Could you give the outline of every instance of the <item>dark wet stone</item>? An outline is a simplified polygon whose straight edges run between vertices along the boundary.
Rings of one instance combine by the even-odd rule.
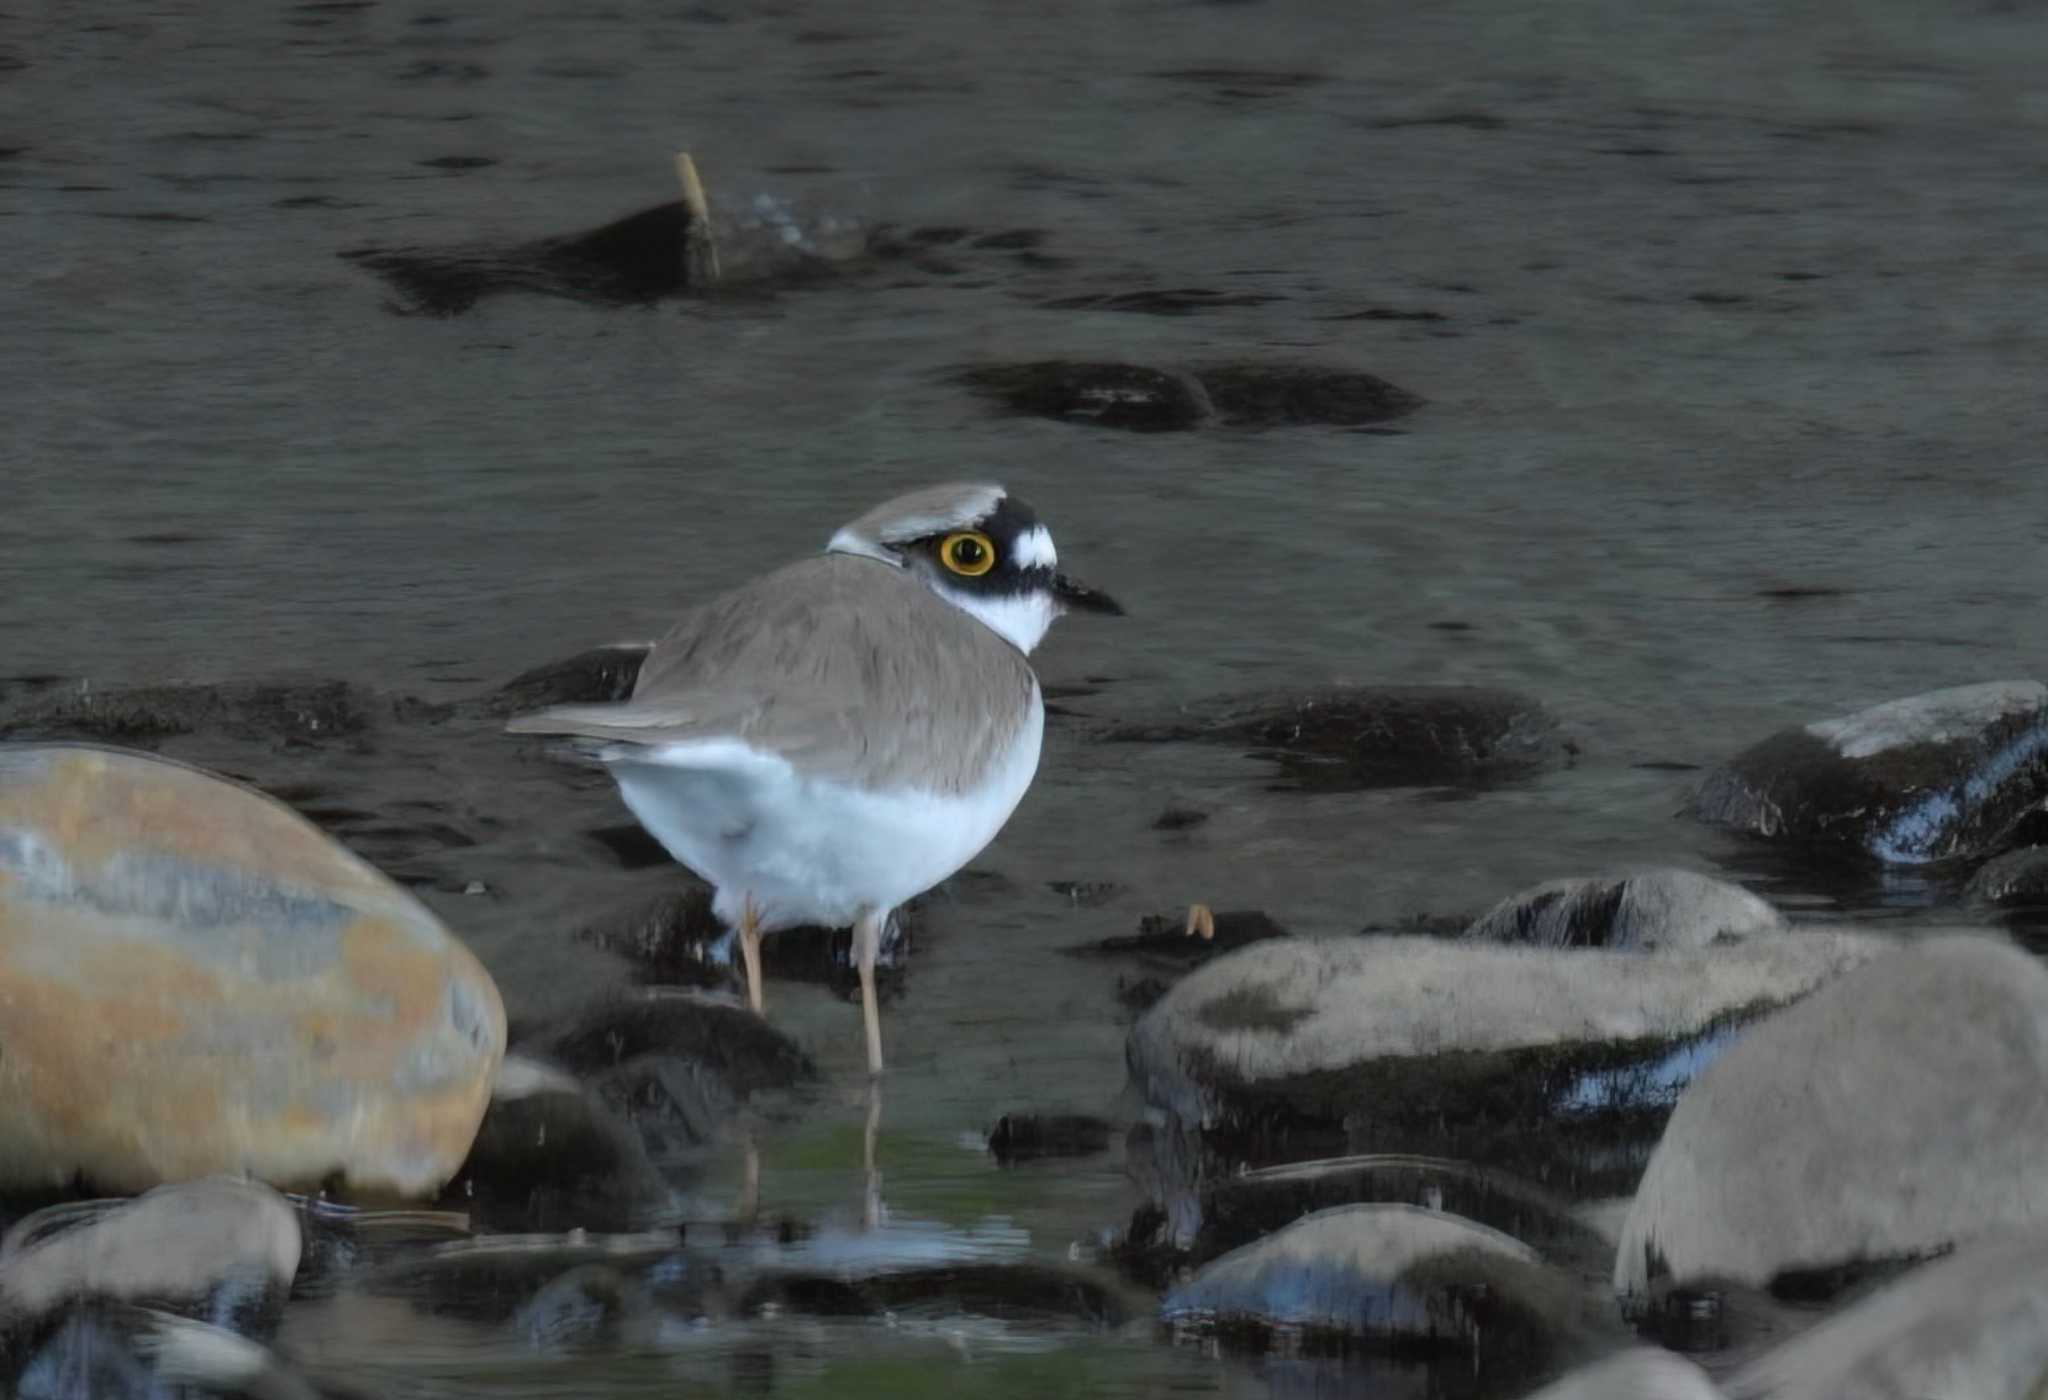
[[[401,295],[401,309],[431,315],[460,315],[484,298],[513,292],[550,296],[607,306],[639,305],[697,290],[689,285],[687,247],[691,218],[681,201],[652,207],[583,233],[510,244],[479,243],[441,248],[362,248],[343,252],[342,257],[384,278]]]
[[[1748,1022],[1870,955],[1875,941],[1854,934],[1816,933],[1750,939],[1724,948],[1627,953],[1597,949],[1550,950],[1409,937],[1269,941],[1221,957],[1188,976],[1133,1026],[1126,1055],[1133,1081],[1148,1101],[1202,1134],[1204,1148],[1255,1163],[1342,1152],[1414,1152],[1500,1167],[1580,1199],[1629,1191],[1683,1085]]]
[[[490,694],[485,704],[492,714],[510,715],[562,704],[615,703],[629,699],[650,647],[630,644],[598,647],[523,672]]]
[[[441,1196],[447,1207],[469,1211],[480,1229],[523,1232],[582,1229],[611,1232],[627,1230],[662,1216],[669,1206],[669,1188],[650,1160],[640,1135],[587,1091],[555,1083],[511,1095],[493,1096],[467,1160]]]
[[[8,1394],[22,1400],[181,1400],[185,1390],[159,1379],[134,1347],[134,1328],[100,1308],[88,1306],[68,1310],[54,1326],[21,1344],[17,1367],[0,1364],[0,1375],[12,1374]]]
[[[1818,855],[1903,865],[1982,859],[2014,845],[2023,827],[2048,799],[2048,685],[2010,680],[1929,693],[1883,704],[1847,717],[1785,730],[1738,755],[1708,776],[1690,807],[1695,818]]]
[[[1181,430],[1196,426],[1213,413],[1207,392],[1192,375],[1137,366],[1095,362],[1045,361],[1022,364],[977,366],[957,370],[953,380],[1001,403],[1012,413],[1145,432]]]
[[[1099,1326],[1118,1326],[1132,1316],[1129,1303],[1113,1280],[1086,1270],[1020,1263],[948,1264],[885,1271],[852,1278],[780,1270],[756,1280],[741,1298],[741,1311],[754,1315],[771,1303],[784,1311],[824,1317],[857,1317],[893,1313],[929,1319],[970,1316],[1024,1323],[1079,1320]]]
[[[655,868],[675,864],[674,859],[652,835],[634,821],[592,829],[585,833],[592,841],[609,853],[620,869],[629,871]]]
[[[1198,810],[1183,808],[1169,808],[1152,822],[1152,829],[1166,831],[1177,831],[1189,829],[1209,820],[1209,814]]]
[[[55,1394],[121,1394],[134,1378],[124,1340],[132,1327],[107,1328],[97,1306],[153,1308],[256,1336],[273,1328],[300,1263],[301,1234],[294,1208],[266,1186],[225,1178],[210,1178],[158,1188],[132,1200],[91,1202],[60,1206],[23,1218],[10,1228],[0,1260],[0,1374],[19,1376],[16,1394],[71,1377],[116,1388],[51,1391]]]
[[[1161,718],[1112,724],[1099,737],[1112,742],[1189,741],[1249,745],[1254,756],[1276,762],[1292,786],[1324,790],[1443,784],[1470,785],[1521,778],[1563,762],[1573,751],[1554,717],[1541,704],[1512,692],[1474,687],[1362,686],[1230,696],[1186,706]]]
[[[1448,1213],[1395,1204],[1341,1206],[1313,1214],[1208,1264],[1164,1299],[1161,1316],[1182,1332],[1215,1338],[1227,1345],[1263,1347],[1282,1337],[1295,1343],[1421,1347],[1467,1358],[1475,1369],[1499,1378],[1546,1365],[1576,1329],[1580,1295],[1572,1280],[1546,1267],[1531,1248],[1507,1235]]]
[[[1918,1258],[2048,1221],[2048,1181],[2038,1169],[2048,1145],[2048,972],[2036,958],[1991,937],[1951,936],[1926,938],[1875,960],[1751,1029],[1685,1091],[1649,1163],[1621,1231],[1614,1272],[1617,1292],[1639,1299],[1660,1287],[1724,1281],[1772,1289],[1785,1274],[1803,1295],[1868,1275],[1869,1268]]]
[[[545,1039],[547,1057],[582,1076],[591,1090],[606,1107],[632,1122],[657,1160],[712,1142],[738,1105],[758,1091],[789,1088],[816,1075],[808,1058],[790,1039],[763,1018],[732,1003],[692,991],[666,990],[631,999],[616,999],[594,1006]]]
[[[703,1298],[723,1286],[715,1267],[677,1253],[678,1240],[652,1232],[594,1242],[575,1236],[509,1241],[482,1239],[427,1255],[399,1260],[360,1280],[364,1292],[403,1299],[423,1314],[494,1326],[509,1326],[535,1340],[547,1340],[551,1328],[560,1328],[559,1341],[570,1342],[579,1323],[600,1332],[656,1298],[655,1280],[668,1280],[659,1293],[676,1300],[685,1316],[702,1313]]]
[[[1393,420],[1423,407],[1424,399],[1370,374],[1305,365],[1239,363],[1202,366],[1196,372],[1222,422],[1232,426],[1257,427],[1312,424],[1358,426]]]
[[[538,1349],[598,1345],[615,1342],[628,1315],[642,1304],[643,1291],[638,1281],[608,1264],[591,1263],[575,1266],[544,1285],[517,1313],[512,1323],[522,1337]]]
[[[1068,955],[1083,957],[1135,957],[1150,974],[1119,978],[1116,984],[1116,998],[1129,1009],[1142,1011],[1155,1003],[1182,974],[1220,955],[1262,940],[1289,936],[1286,930],[1261,910],[1214,911],[1215,937],[1209,941],[1186,933],[1186,910],[1177,913],[1143,916],[1137,935],[1112,937],[1066,948]]]
[[[1110,1280],[1084,1270],[1020,1263],[998,1264],[953,1264],[885,1272],[864,1281],[867,1293],[889,1311],[941,1316],[962,1314],[1021,1322],[1066,1319],[1107,1327],[1122,1325],[1131,1315],[1126,1299]]]
[[[304,683],[248,683],[159,686],[101,690],[81,686],[43,689],[0,713],[0,738],[83,739],[147,748],[168,738],[204,732],[242,740],[260,740],[295,747],[360,739],[383,707],[367,693],[341,680]]]
[[[1482,941],[1550,947],[1598,947],[1628,949],[1670,947],[1703,948],[1720,941],[1785,931],[1785,921],[1771,905],[1741,887],[1676,868],[1636,872],[1628,875],[1557,880],[1511,896],[1472,923],[1463,936]]]
[[[2032,907],[2048,906],[2048,847],[2029,846],[2022,849],[2011,851],[1988,862],[1976,871],[1966,889],[1967,898],[1979,903],[2004,906]]]
[[[1611,1261],[1611,1242],[1572,1214],[1572,1202],[1514,1176],[1453,1159],[1401,1154],[1380,1154],[1312,1160],[1244,1172],[1221,1171],[1191,1183],[1172,1157],[1196,1145],[1167,1139],[1176,1130],[1170,1125],[1131,1135],[1130,1156],[1149,1158],[1137,1174],[1167,1199],[1149,1203],[1159,1214],[1155,1244],[1171,1252],[1175,1266],[1199,1265],[1274,1232],[1307,1215],[1334,1207],[1362,1204],[1403,1204],[1444,1211],[1509,1234],[1559,1264],[1597,1272]]]
[[[2048,1372],[2048,1237],[2038,1227],[2002,1232],[1919,1267],[1722,1378],[1729,1397],[1785,1397],[1789,1400],[1919,1400],[1932,1396],[2018,1396],[2037,1392],[2039,1378]]]
[[[1028,1160],[1091,1156],[1107,1150],[1111,1133],[1110,1124],[1101,1118],[1077,1114],[1007,1114],[997,1120],[987,1138],[987,1148],[999,1163],[1009,1165]]]
[[[1373,376],[1304,365],[1239,363],[1207,366],[1189,372],[1123,364],[1053,360],[1011,365],[968,366],[954,372],[953,379],[1019,414],[1140,431],[1173,431],[1196,427],[1213,418],[1229,425],[1259,427],[1295,424],[1366,425],[1399,417],[1419,407],[1423,400]]]
[[[728,946],[730,934],[713,913],[711,888],[694,881],[680,889],[622,907],[595,920],[576,934],[578,940],[628,959],[636,968],[638,982],[651,985],[745,990],[735,948]],[[777,979],[821,983],[844,997],[859,993],[851,930],[807,925],[769,934],[761,944],[764,974]],[[895,911],[884,930],[877,956],[877,997],[885,1001],[900,994],[918,919],[914,906]]]

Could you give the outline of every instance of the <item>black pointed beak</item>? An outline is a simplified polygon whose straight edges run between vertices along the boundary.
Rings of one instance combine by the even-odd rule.
[[[1124,610],[1115,600],[1105,593],[1082,583],[1063,573],[1055,573],[1053,583],[1053,594],[1066,610],[1091,612],[1110,616],[1124,616]]]

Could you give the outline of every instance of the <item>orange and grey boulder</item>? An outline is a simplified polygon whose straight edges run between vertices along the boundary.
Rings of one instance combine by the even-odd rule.
[[[414,898],[279,802],[197,768],[118,749],[72,744],[0,745],[0,1189],[37,1190],[81,1179],[121,1193],[216,1173],[241,1173],[287,1188],[341,1179],[350,1193],[419,1196],[437,1189],[462,1163],[484,1111],[505,1038],[504,1009],[493,981],[471,953]]]

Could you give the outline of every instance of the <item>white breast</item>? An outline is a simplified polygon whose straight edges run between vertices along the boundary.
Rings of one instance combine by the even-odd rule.
[[[980,785],[956,796],[909,788],[875,790],[806,777],[780,758],[729,739],[676,744],[617,756],[610,764],[624,800],[637,819],[677,859],[717,887],[714,912],[731,924],[750,895],[767,931],[811,922],[833,927],[850,925],[863,911],[892,909],[951,875],[979,853],[1005,824],[1034,778],[1042,746],[1043,704],[1034,681],[1028,713],[1011,746]]]

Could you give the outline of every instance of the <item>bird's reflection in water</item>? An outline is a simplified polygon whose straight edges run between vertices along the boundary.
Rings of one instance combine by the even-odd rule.
[[[861,1163],[863,1187],[861,1216],[862,1228],[867,1231],[877,1230],[884,1222],[886,1211],[881,1198],[882,1175],[878,1163],[878,1143],[883,1111],[882,1088],[879,1078],[871,1077],[854,1101],[865,1105]],[[759,1145],[752,1125],[741,1127],[742,1141],[742,1180],[732,1217],[735,1224],[744,1229],[753,1227],[759,1219],[761,1186],[761,1157]]]

